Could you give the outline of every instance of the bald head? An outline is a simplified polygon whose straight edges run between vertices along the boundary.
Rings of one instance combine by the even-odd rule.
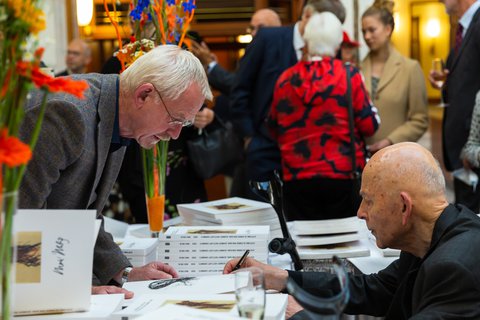
[[[393,145],[383,149],[376,153],[369,161],[364,170],[364,175],[368,176],[380,186],[394,190],[402,190],[411,192],[419,196],[445,196],[445,180],[441,169],[437,161],[429,151],[417,143],[406,142]]]
[[[252,36],[255,36],[259,28],[266,27],[277,27],[281,26],[281,22],[280,18],[276,12],[270,9],[266,8],[267,9],[261,9],[255,12],[250,21],[250,27]]]
[[[70,72],[75,74],[80,73],[85,73],[87,65],[91,62],[91,50],[88,44],[83,40],[78,38],[73,40],[69,43],[68,48],[66,59],[66,63],[67,67]]]

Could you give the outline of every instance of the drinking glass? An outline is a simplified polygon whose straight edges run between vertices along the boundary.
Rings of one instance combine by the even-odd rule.
[[[266,298],[265,295],[264,276],[263,271],[259,268],[251,267],[249,268],[245,268],[238,270],[235,274],[235,293],[237,306],[240,316],[243,317],[254,320],[260,320],[264,319],[265,303]]]
[[[444,102],[443,91],[443,87],[447,76],[445,72],[444,73],[445,66],[443,60],[439,58],[436,58],[432,60],[432,64],[433,76],[435,80],[436,85],[440,88],[441,92],[441,101],[439,105],[437,106],[442,107],[447,107],[448,104]]]

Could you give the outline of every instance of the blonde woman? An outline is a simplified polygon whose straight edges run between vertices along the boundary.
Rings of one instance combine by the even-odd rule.
[[[365,78],[365,85],[379,113],[382,123],[378,131],[371,137],[366,139],[369,151],[373,153],[391,144],[406,141],[417,141],[428,128],[427,99],[425,81],[421,68],[418,62],[403,56],[397,51],[391,43],[391,36],[394,29],[394,21],[392,13],[393,1],[377,1],[366,10],[362,17],[362,30],[364,39],[370,50],[367,56],[360,65]]]

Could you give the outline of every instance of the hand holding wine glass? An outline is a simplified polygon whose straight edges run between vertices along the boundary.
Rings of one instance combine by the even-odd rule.
[[[446,79],[448,74],[448,70],[445,67],[443,60],[439,58],[436,58],[432,60],[432,69],[430,72],[429,76],[429,80],[433,88],[440,90],[442,90],[445,84]],[[441,100],[439,106],[444,107],[448,106],[447,105],[443,98],[443,94],[442,93]]]
[[[445,82],[448,72],[449,71],[445,68],[443,60],[439,58],[436,58],[432,60],[432,69],[430,72],[430,78],[433,87],[437,89],[442,89],[443,86]]]

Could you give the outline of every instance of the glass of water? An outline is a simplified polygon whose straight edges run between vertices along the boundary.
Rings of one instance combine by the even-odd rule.
[[[249,268],[245,268],[238,270],[235,274],[235,293],[237,306],[240,316],[243,317],[254,320],[260,320],[264,319],[265,303],[266,298],[265,293],[264,276],[263,271],[259,268],[251,267]]]

